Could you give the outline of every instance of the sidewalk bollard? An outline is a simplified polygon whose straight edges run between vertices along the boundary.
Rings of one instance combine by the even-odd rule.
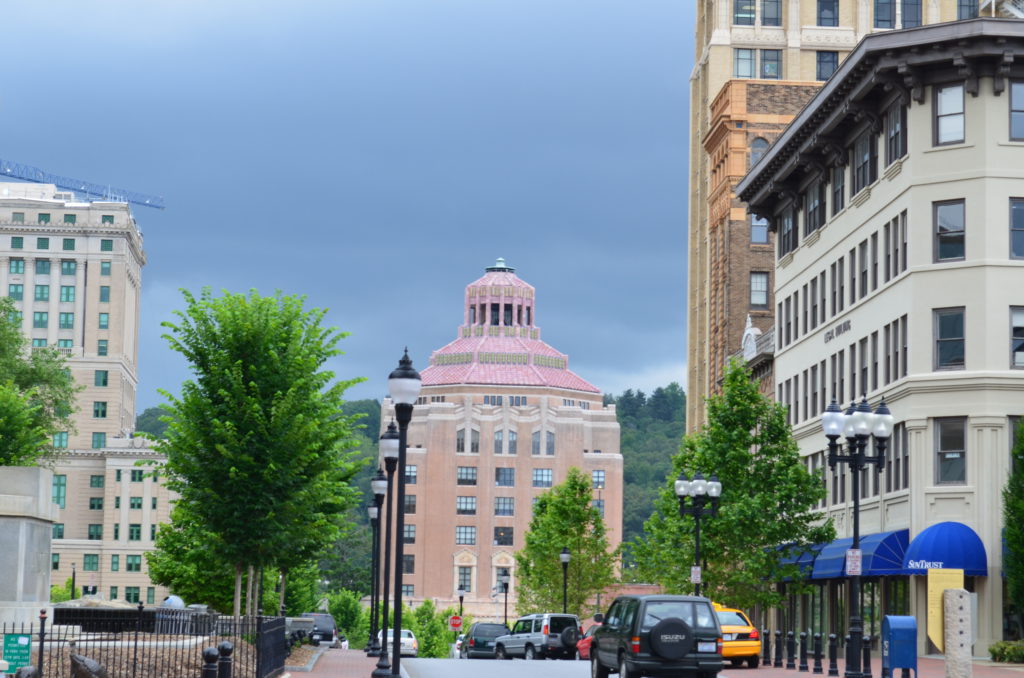
[[[862,674],[863,678],[872,678],[871,669],[871,663],[870,636],[865,636],[863,640],[862,657],[863,657],[862,666]]]
[[[823,674],[822,655],[822,640],[821,633],[815,633],[814,636],[813,646],[814,660],[814,667],[812,673],[817,674]]]
[[[839,676],[837,657],[838,653],[837,642],[837,638],[836,634],[829,634],[829,646],[828,650],[829,654],[829,665],[828,676],[833,677]]]
[[[767,628],[762,628],[762,659],[761,664],[766,667],[771,666],[771,631]]]
[[[228,640],[220,643],[218,647],[219,655],[217,678],[232,678],[233,668],[233,660],[232,656],[233,650],[233,645]]]
[[[773,666],[775,668],[783,668],[783,656],[784,652],[783,643],[782,631],[777,629],[775,632],[775,654]]]
[[[788,631],[786,639],[786,669],[796,669],[796,660],[795,656],[796,652],[796,645],[795,636],[793,631]]]
[[[201,674],[202,678],[217,678],[217,663],[219,654],[217,648],[209,647],[203,650],[203,658],[204,662]]]
[[[799,671],[806,672],[809,670],[808,664],[807,639],[807,631],[800,631],[799,660]]]

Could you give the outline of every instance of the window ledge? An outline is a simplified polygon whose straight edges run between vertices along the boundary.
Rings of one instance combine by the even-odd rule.
[[[871,191],[871,186],[869,186],[864,188],[851,198],[850,204],[855,207],[859,207],[870,199]]]
[[[792,262],[793,258],[793,252],[790,252],[777,261],[777,267],[781,268],[785,268]]]
[[[819,226],[816,230],[809,235],[805,237],[803,245],[807,246],[811,246],[819,240],[821,235],[821,231],[824,226]]]
[[[884,177],[888,180],[892,180],[901,173],[902,165],[905,159],[905,156],[894,161],[884,172]]]
[[[1007,141],[998,141],[996,142],[998,146],[1020,147],[1024,146],[1024,139],[1014,140],[1016,139],[1011,139]]]
[[[975,144],[959,143],[951,144],[939,146],[934,146],[930,148],[923,150],[922,153],[933,153],[960,149],[973,148]]]

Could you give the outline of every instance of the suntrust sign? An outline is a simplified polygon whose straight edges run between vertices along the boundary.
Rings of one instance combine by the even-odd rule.
[[[907,564],[909,569],[942,569],[944,566],[944,561],[909,560]]]

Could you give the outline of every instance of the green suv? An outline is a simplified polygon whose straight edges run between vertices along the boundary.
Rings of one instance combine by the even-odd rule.
[[[711,602],[703,597],[671,595],[644,595],[640,596],[621,596],[615,599],[605,616],[595,615],[595,620],[603,624],[594,632],[590,653],[592,678],[606,678],[612,672],[618,672],[620,678],[636,678],[640,676],[685,675],[694,678],[713,678],[723,668],[722,649],[722,633]]]

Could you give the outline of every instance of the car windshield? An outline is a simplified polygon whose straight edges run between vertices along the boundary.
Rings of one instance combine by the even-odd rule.
[[[499,636],[508,634],[509,630],[504,625],[498,624],[481,624],[474,629],[473,634],[474,636],[482,638],[495,638]]]
[[[560,634],[564,629],[577,626],[576,620],[570,617],[553,617],[550,619],[549,630],[549,634]]]
[[[715,620],[710,607],[707,603],[690,601],[649,601],[646,605],[642,625],[640,631],[647,631],[664,619],[673,617],[681,619],[693,628],[716,630]]]
[[[748,626],[751,624],[739,613],[731,611],[718,611],[717,614],[720,625]]]

